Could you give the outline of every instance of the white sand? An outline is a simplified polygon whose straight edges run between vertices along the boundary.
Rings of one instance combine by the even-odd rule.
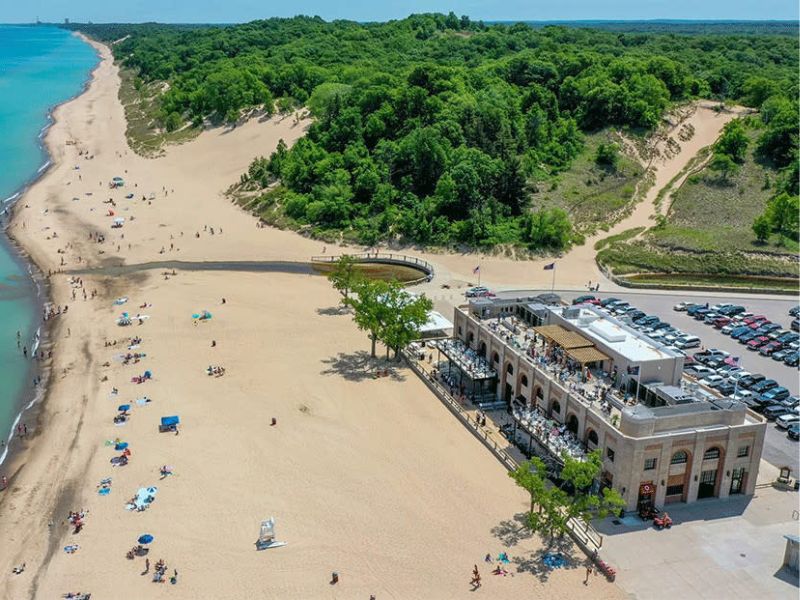
[[[505,550],[491,529],[525,509],[526,500],[497,461],[467,432],[410,371],[400,370],[397,378],[366,379],[358,362],[370,344],[347,317],[325,314],[338,299],[323,278],[297,275],[183,272],[167,280],[156,271],[120,278],[85,277],[85,288],[99,291],[95,300],[72,299],[65,275],[52,276],[54,302],[71,306],[55,331],[54,379],[39,428],[32,427],[33,446],[0,502],[0,598],[54,598],[67,591],[91,592],[94,598],[369,598],[468,598],[471,567],[478,562],[485,583],[480,593],[492,598],[618,598],[619,589],[595,577],[586,593],[582,568],[554,571],[545,584],[526,571],[507,577],[491,576],[481,557]],[[235,181],[255,154],[269,154],[281,137],[291,142],[303,133],[290,119],[248,124],[228,133],[210,132],[156,160],[141,159],[126,149],[116,70],[103,48],[104,59],[87,93],[59,109],[47,139],[56,165],[21,201],[13,231],[45,271],[58,268],[62,257],[70,267],[168,259],[201,260],[308,259],[321,245],[288,232],[256,228],[254,219],[221,199],[222,191]],[[180,573],[178,586],[157,585],[141,574],[144,559],[126,560],[125,553],[145,531],[155,536],[150,563],[162,558]],[[289,546],[257,553],[254,544],[260,519],[276,515],[279,535]],[[125,367],[112,359],[129,335],[141,335],[145,360]],[[141,486],[158,485],[157,501],[144,513],[128,513],[122,506]],[[113,453],[103,442],[118,436],[131,443],[132,463],[124,468],[111,468]],[[63,522],[69,509],[88,509],[86,529],[74,536]],[[156,433],[159,416],[180,414],[183,424],[180,436]],[[122,309],[151,316],[144,324],[120,329],[113,321]],[[512,558],[527,560],[540,545],[531,539],[507,549]],[[116,428],[111,421],[120,403],[133,403],[131,423]],[[473,258],[435,257],[458,273],[468,273]],[[105,200],[111,197],[127,223],[113,231]],[[113,490],[107,498],[95,493],[98,480],[113,476]],[[205,308],[213,312],[213,320],[195,325],[190,315]],[[203,373],[208,364],[224,365],[227,375],[216,379]],[[111,193],[106,184],[115,174],[126,178],[126,187]],[[129,377],[152,369],[155,380],[136,386]],[[102,231],[108,240],[102,246],[87,239],[90,231]],[[157,469],[167,463],[176,474],[159,482]],[[130,296],[127,306],[111,307],[113,297]],[[327,583],[333,570],[342,574],[338,586]],[[11,567],[26,562],[23,575],[10,575]],[[81,547],[69,556],[61,548],[73,542]],[[145,407],[133,402],[144,394],[154,400]],[[76,154],[83,147],[95,158],[87,161]],[[140,198],[152,191],[158,196],[150,205]],[[523,266],[507,262],[509,276]]]

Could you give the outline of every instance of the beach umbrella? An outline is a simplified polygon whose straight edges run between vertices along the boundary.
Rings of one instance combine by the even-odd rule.
[[[130,445],[126,442],[121,442],[115,445],[115,450],[125,450]]]
[[[138,543],[143,544],[147,544],[151,543],[154,539],[153,535],[147,534],[142,534],[138,539]]]
[[[118,405],[118,410],[122,412],[127,411],[131,408],[130,404],[124,404],[119,406]]]

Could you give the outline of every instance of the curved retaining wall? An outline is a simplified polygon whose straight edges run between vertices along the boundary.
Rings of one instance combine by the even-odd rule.
[[[357,263],[366,264],[385,264],[402,266],[412,268],[424,273],[424,276],[412,281],[406,282],[406,285],[413,285],[432,280],[435,274],[433,265],[422,259],[408,255],[391,253],[360,253],[347,255],[356,259]],[[311,264],[331,264],[336,262],[341,257],[337,255],[321,255],[311,257]]]

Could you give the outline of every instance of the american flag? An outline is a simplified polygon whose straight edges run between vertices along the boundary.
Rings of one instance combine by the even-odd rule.
[[[544,270],[554,270],[555,266],[555,262],[551,263],[550,263],[544,266]]]
[[[478,274],[480,271],[480,267],[479,265],[475,267],[472,272],[474,273],[472,274]]]

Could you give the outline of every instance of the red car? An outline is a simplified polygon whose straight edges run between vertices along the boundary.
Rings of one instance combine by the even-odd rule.
[[[743,323],[747,325],[749,325],[754,322],[760,320],[767,320],[766,316],[762,315],[754,315],[743,319]]]
[[[731,322],[731,319],[728,317],[720,317],[716,319],[715,319],[713,323],[714,328],[720,329]]]
[[[764,325],[767,325],[771,323],[769,320],[765,319],[763,320],[758,320],[753,322],[749,324],[750,329],[755,330],[759,328]]]
[[[771,340],[766,336],[759,336],[749,341],[746,345],[748,350],[754,351],[758,349],[765,344]]]
[[[759,349],[759,353],[765,356],[769,356],[775,352],[782,349],[783,345],[782,343],[774,340],[764,345]]]

